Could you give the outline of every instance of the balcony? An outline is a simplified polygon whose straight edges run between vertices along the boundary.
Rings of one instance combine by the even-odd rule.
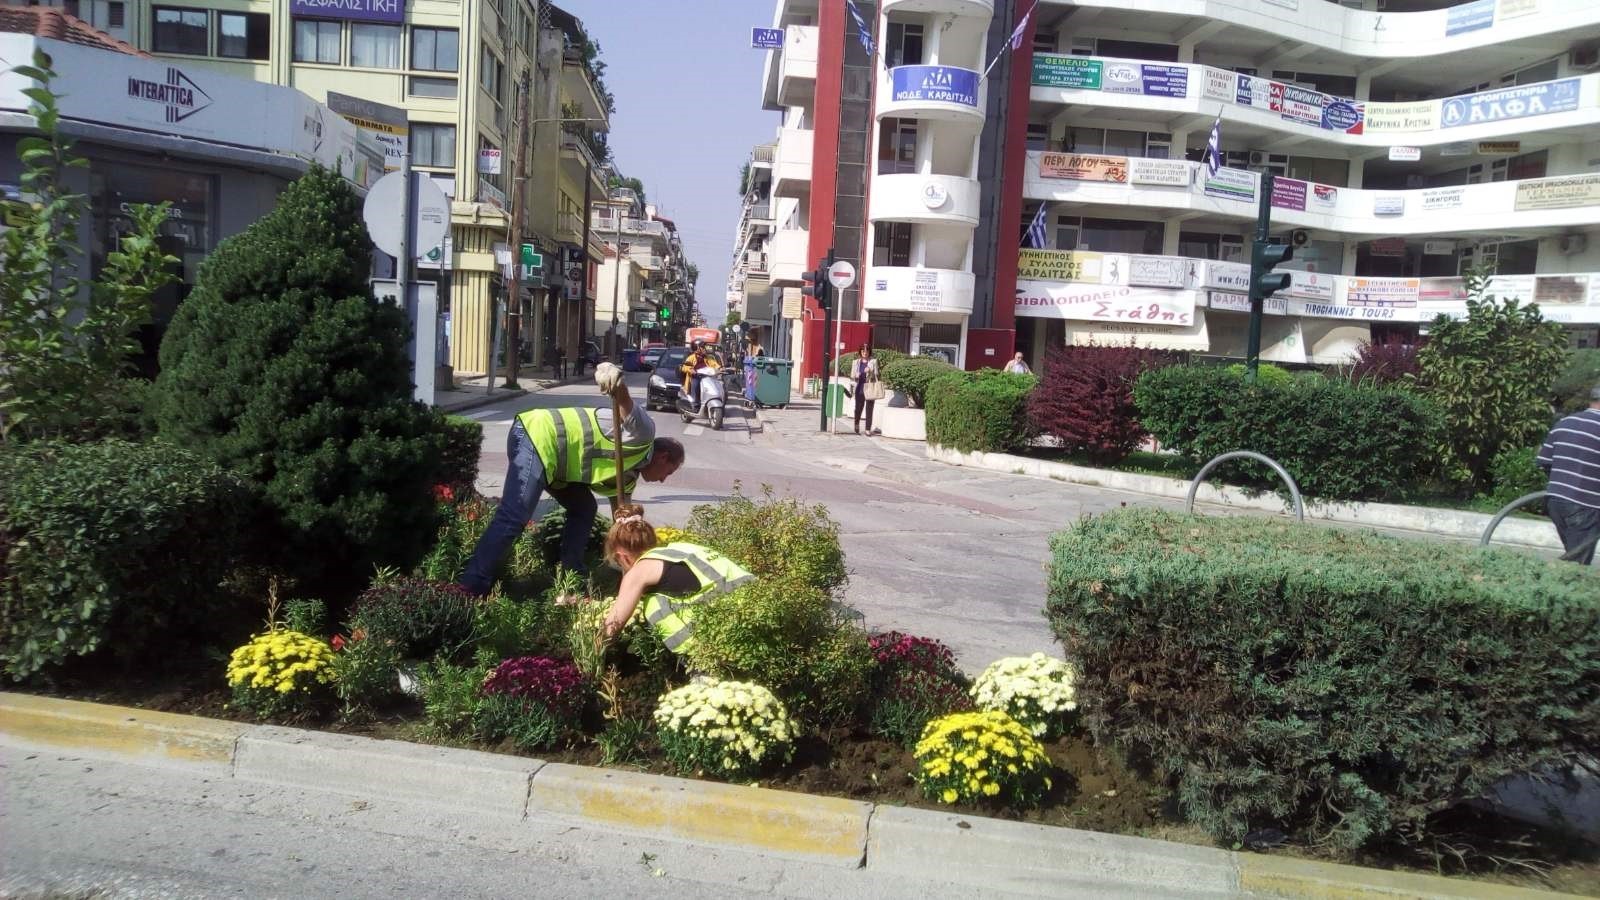
[[[812,145],[814,135],[813,131],[794,128],[784,128],[781,132],[774,169],[772,193],[774,197],[801,198],[809,196],[812,173]]]
[[[871,310],[908,312],[926,315],[946,315],[965,316],[971,314],[975,295],[975,276],[969,272],[934,268],[881,266],[874,265],[868,269],[863,285],[866,309]]]
[[[891,174],[875,176],[872,183],[869,216],[874,221],[887,221],[934,225],[959,225],[974,227],[978,224],[980,213],[980,188],[977,180],[947,175]]]
[[[602,172],[602,167],[589,144],[581,135],[565,132],[561,135],[560,154],[563,164],[568,166],[574,181],[581,184],[585,174],[592,181],[599,193],[605,193],[605,184]]]
[[[785,29],[785,43],[779,68],[778,103],[782,106],[810,106],[814,95],[817,73],[818,51],[818,28],[814,26],[790,26]]]
[[[745,251],[742,262],[744,270],[747,275],[766,275],[768,271],[768,263],[766,253],[759,251]]]
[[[887,70],[880,75],[878,90],[877,118],[906,118],[967,123],[975,128],[981,126],[985,118],[986,84],[980,83],[980,72],[953,66],[935,65],[909,65]]]
[[[774,161],[776,150],[776,144],[765,144],[754,147],[752,151],[751,158],[752,167],[760,167],[764,165],[769,168]]]
[[[768,243],[767,250],[770,280],[772,284],[800,285],[803,281],[801,274],[812,267],[809,260],[809,232],[803,229],[784,229],[776,232]]]
[[[558,215],[556,228],[558,240],[572,244],[579,245],[583,244],[583,220],[579,214],[572,212],[565,212]]]
[[[994,0],[882,0],[883,11],[887,16],[898,13],[911,14],[945,14],[957,16],[991,18],[994,12]]]

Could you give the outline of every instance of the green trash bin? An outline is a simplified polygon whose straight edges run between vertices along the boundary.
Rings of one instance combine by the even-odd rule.
[[[830,382],[825,389],[825,400],[826,416],[835,417],[843,416],[846,405],[845,388],[843,384]]]
[[[771,407],[784,407],[790,402],[793,364],[789,359],[765,357],[758,357],[755,361],[757,378],[756,389],[756,400],[759,405]]]

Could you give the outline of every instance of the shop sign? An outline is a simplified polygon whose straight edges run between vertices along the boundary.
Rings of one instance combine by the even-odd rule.
[[[1454,157],[1469,156],[1473,154],[1474,150],[1474,145],[1470,142],[1451,142],[1439,146],[1439,152],[1441,157]]]
[[[1245,170],[1221,168],[1214,174],[1206,171],[1202,185],[1203,193],[1208,196],[1251,202],[1255,202],[1258,181],[1256,173]]]
[[[1400,195],[1379,195],[1374,198],[1374,216],[1400,216],[1405,214],[1405,197]]]
[[[1489,28],[1493,25],[1495,10],[1495,0],[1474,0],[1471,2],[1450,8],[1447,13],[1445,35],[1449,36]]]
[[[1250,266],[1246,264],[1217,261],[1206,261],[1202,284],[1206,287],[1225,290],[1248,291],[1250,282]]]
[[[949,66],[927,65],[898,66],[891,70],[891,98],[893,102],[941,102],[977,108],[979,72]]]
[[[1369,254],[1374,257],[1395,258],[1402,258],[1406,256],[1406,240],[1401,237],[1390,237],[1373,240],[1368,244]]]
[[[1400,103],[1372,102],[1366,103],[1364,108],[1367,133],[1382,132],[1407,132],[1430,131],[1437,129],[1438,100],[1421,101]]]
[[[1284,293],[1291,296],[1332,301],[1334,295],[1334,279],[1326,274],[1296,271],[1290,271],[1290,283]]]
[[[1040,86],[1097,90],[1101,88],[1103,77],[1103,63],[1099,60],[1080,57],[1053,55],[1035,55],[1033,60],[1032,85]]]
[[[1417,321],[1419,317],[1415,310],[1391,307],[1360,307],[1334,303],[1309,301],[1294,301],[1289,304],[1289,314],[1315,318],[1405,321]]]
[[[1320,126],[1325,129],[1352,134],[1360,134],[1364,132],[1364,123],[1365,113],[1364,106],[1353,102],[1330,96],[1324,96]]]
[[[1131,287],[1072,284],[1019,280],[1016,292],[1016,314],[1024,316],[1108,322],[1120,322],[1178,326],[1193,324],[1195,316],[1195,293],[1190,291],[1139,290]]]
[[[477,170],[479,174],[498,175],[502,173],[502,150],[490,148],[480,148],[478,155],[478,163]]]
[[[1234,101],[1236,104],[1264,110],[1279,111],[1281,106],[1281,97],[1283,85],[1253,76],[1239,74],[1236,78],[1236,89]]]
[[[1204,75],[1202,93],[1205,98],[1229,103],[1236,102],[1237,74],[1229,70],[1203,67]]]
[[[1106,92],[1182,98],[1187,96],[1188,78],[1188,67],[1179,65],[1145,64],[1131,62],[1109,61],[1104,65],[1102,89]]]
[[[1398,146],[1391,146],[1388,150],[1388,159],[1392,161],[1411,162],[1420,161],[1422,152],[1420,147]]]
[[[1282,95],[1282,108],[1280,114],[1283,119],[1315,126],[1322,127],[1322,109],[1324,95],[1316,91],[1292,85],[1284,85]]]
[[[1584,304],[1588,298],[1589,276],[1581,275],[1544,275],[1536,276],[1533,292],[1533,302],[1538,304],[1571,305]]]
[[[1271,200],[1272,207],[1293,210],[1305,210],[1307,205],[1308,182],[1281,177],[1274,178]]]
[[[1418,301],[1423,304],[1438,303],[1463,303],[1468,297],[1464,279],[1459,277],[1436,277],[1419,279]]]
[[[1464,205],[1465,189],[1460,187],[1426,189],[1417,193],[1422,211],[1434,211],[1460,208]]]
[[[1579,174],[1518,182],[1515,193],[1514,207],[1515,211],[1574,208],[1600,205],[1600,174]]]
[[[1521,151],[1521,143],[1517,140],[1501,140],[1499,141],[1479,141],[1476,145],[1476,152],[1480,155],[1518,155]]]
[[[1498,0],[1497,15],[1501,20],[1505,19],[1519,17],[1535,13],[1539,8],[1539,0]]]
[[[1447,256],[1452,256],[1455,252],[1455,242],[1447,240],[1428,240],[1424,242],[1423,250],[1424,255]]]
[[[1372,278],[1352,277],[1347,280],[1347,303],[1352,306],[1414,307],[1418,304],[1421,280],[1413,278]]]
[[[1177,257],[1147,256],[1130,256],[1128,268],[1128,284],[1135,286],[1175,288],[1182,288],[1186,286],[1185,267],[1186,260]]]
[[[784,46],[785,34],[784,28],[773,28],[751,27],[751,47],[757,49],[782,50]]]
[[[291,0],[290,12],[294,16],[401,24],[404,20],[405,5],[403,0]]]
[[[1067,326],[1067,342],[1075,346],[1132,345],[1157,349],[1199,351],[1208,351],[1210,347],[1207,325],[1202,311],[1196,310],[1194,323],[1182,326],[1156,325],[1133,322],[1098,322]]]
[[[327,107],[373,138],[385,150],[385,170],[400,170],[408,146],[409,124],[405,110],[361,98],[330,91],[327,95]]]
[[[1248,294],[1231,292],[1211,291],[1208,295],[1209,309],[1249,313],[1251,308]],[[1285,316],[1288,310],[1288,301],[1280,298],[1269,297],[1263,299],[1263,312],[1268,315]]]
[[[1337,205],[1338,189],[1332,186],[1312,183],[1309,201],[1310,206],[1320,210],[1329,211],[1335,209]]]
[[[1018,278],[1022,280],[1073,282],[1099,282],[1101,272],[1102,254],[1090,252],[1023,248],[1019,252],[1019,269]]]
[[[1095,156],[1050,152],[1044,152],[1040,158],[1040,177],[1076,180],[1126,183],[1128,179],[1128,161],[1127,157]]]
[[[1569,78],[1560,80],[1448,98],[1441,101],[1442,127],[1448,128],[1541,115],[1578,109],[1580,78]]]
[[[1182,160],[1151,159],[1135,157],[1128,160],[1128,171],[1129,181],[1134,184],[1140,184],[1185,187],[1191,183],[1191,164]]]

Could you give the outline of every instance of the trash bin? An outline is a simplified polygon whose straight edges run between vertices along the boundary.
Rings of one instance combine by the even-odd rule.
[[[826,387],[825,402],[826,416],[835,417],[843,416],[846,405],[845,384],[830,381]]]
[[[622,364],[624,372],[636,372],[640,371],[640,351],[636,348],[627,348],[622,351]]]
[[[755,360],[757,371],[756,400],[759,405],[773,407],[785,407],[790,401],[791,397],[792,361],[788,359],[764,357],[759,357]]]

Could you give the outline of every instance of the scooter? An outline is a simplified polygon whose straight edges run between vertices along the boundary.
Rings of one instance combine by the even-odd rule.
[[[696,370],[694,376],[698,382],[700,401],[699,408],[695,407],[688,392],[680,388],[677,406],[684,423],[692,423],[697,416],[704,416],[709,419],[714,430],[720,430],[723,424],[726,399],[726,387],[723,378],[729,370],[719,368],[715,366],[706,366]]]

